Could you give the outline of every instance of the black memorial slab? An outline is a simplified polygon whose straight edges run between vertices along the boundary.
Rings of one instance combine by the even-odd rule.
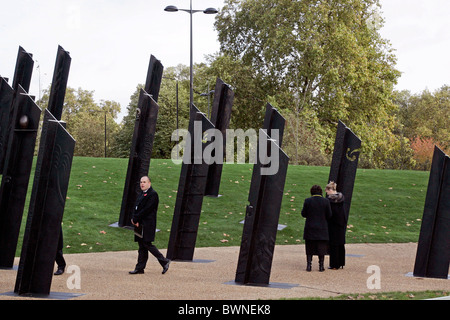
[[[265,115],[262,129],[265,130],[267,134],[271,139],[275,139],[276,135],[271,130],[278,130],[278,135],[277,133],[278,138],[275,142],[281,149],[284,132],[285,120],[277,110],[268,103],[266,107]]]
[[[17,276],[14,290],[18,295],[37,294],[49,294],[50,290],[58,242],[60,234],[73,156],[75,141],[60,122],[46,109],[45,113],[31,197]]]
[[[238,262],[235,279],[235,283],[246,284],[269,285],[274,249],[283,194],[289,159],[281,148],[282,135],[278,135],[278,139],[272,139],[267,133],[275,135],[273,130],[276,129],[283,134],[285,120],[269,103],[266,108],[265,120],[263,126],[263,130],[260,130],[259,138],[261,144],[261,139],[267,143],[267,155],[273,156],[275,152],[278,153],[278,170],[273,174],[261,174],[267,162],[258,155],[257,162],[254,166],[248,200],[249,204],[246,208],[246,213],[243,230]],[[262,147],[258,143],[258,150]]]
[[[449,270],[450,258],[450,161],[450,157],[435,145],[433,156],[424,208],[422,221],[417,250],[413,275],[415,276],[447,279]]]
[[[9,139],[0,189],[0,267],[12,268],[13,264],[27,192],[32,165],[36,139],[39,123],[41,113],[41,109],[35,104],[33,97],[29,96],[19,84],[19,93],[14,100],[14,113],[12,119],[12,123],[13,127],[9,135]]]
[[[14,105],[14,98],[19,91],[19,85],[25,92],[29,91],[34,63],[32,55],[19,46],[15,68],[13,81],[11,89],[7,87],[7,79],[4,79],[5,82],[1,84],[0,97],[1,102],[0,107],[0,173],[3,171],[9,137],[12,126],[12,119],[14,111],[13,109]]]
[[[33,70],[34,62],[32,58],[32,54],[27,52],[20,46],[19,46],[15,70],[12,87],[16,92],[19,88],[19,84],[27,93],[29,91],[32,75]]]
[[[339,121],[336,135],[334,148],[328,181],[328,182],[333,181],[337,184],[337,191],[343,193],[345,200],[344,206],[347,217],[347,220],[350,210],[351,202],[356,175],[361,145],[361,140],[341,121]]]
[[[47,109],[48,109],[55,118],[55,119],[60,120],[62,115],[62,111],[64,102],[68,79],[71,61],[70,53],[66,51],[60,46],[58,46],[56,59],[52,81]]]
[[[119,222],[120,227],[132,226],[131,219],[134,209],[138,193],[140,191],[139,184],[140,178],[148,174],[156,129],[156,125],[159,106],[151,97],[151,96],[142,89],[139,96],[138,109],[135,128],[133,136],[132,144],[124,190]]]
[[[203,151],[212,141],[203,139],[204,132],[215,127],[194,105],[191,105],[190,114],[189,130],[190,138],[190,152],[184,152],[180,176],[177,195],[168,246],[166,257],[172,260],[179,260],[192,261],[194,253],[202,205],[208,173],[208,167],[203,158]],[[197,127],[200,132],[195,133]]]
[[[7,139],[9,131],[8,130],[10,127],[9,123],[10,115],[10,110],[12,110],[12,104],[14,95],[14,91],[12,87],[8,84],[8,80],[6,78],[0,77],[0,174],[3,170],[4,158],[7,148]]]
[[[148,68],[146,81],[145,83],[144,90],[152,97],[155,102],[158,102],[159,93],[162,79],[163,71],[164,68],[160,60],[158,60],[155,56],[151,55]]]
[[[231,116],[232,106],[234,98],[234,93],[230,86],[224,83],[221,79],[217,78],[214,93],[214,97],[211,115],[211,121],[215,128],[221,132],[223,144],[222,149],[224,154],[226,148],[226,131],[229,126]],[[223,157],[219,163],[215,162],[209,165],[208,172],[208,177],[206,185],[205,194],[207,196],[218,197],[223,165]]]
[[[156,127],[157,118],[159,107],[157,104],[163,71],[163,67],[160,61],[151,55],[148,69],[146,82],[143,90],[141,89],[139,98],[131,147],[120,212],[118,226],[132,228],[131,217],[134,211],[136,199],[140,190],[139,183],[141,177],[148,174],[151,158]]]

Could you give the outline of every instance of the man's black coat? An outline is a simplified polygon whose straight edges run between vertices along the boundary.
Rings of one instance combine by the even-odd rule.
[[[157,192],[151,187],[145,192],[141,192],[138,197],[136,201],[134,214],[132,219],[135,224],[138,223],[143,226],[143,240],[146,242],[154,242],[156,230],[157,212],[159,202],[159,198]],[[138,241],[137,237],[135,237],[135,241]]]

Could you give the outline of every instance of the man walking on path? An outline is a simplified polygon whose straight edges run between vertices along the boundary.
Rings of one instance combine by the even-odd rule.
[[[152,188],[150,178],[147,176],[143,176],[140,180],[140,186],[141,192],[136,200],[135,209],[131,222],[135,227],[135,241],[139,243],[138,257],[138,261],[134,270],[129,272],[131,274],[143,274],[148,258],[148,252],[152,253],[152,255],[156,257],[163,268],[162,274],[165,274],[169,268],[170,260],[164,257],[160,251],[151,243],[155,240],[157,211],[159,202],[159,198],[157,192]]]

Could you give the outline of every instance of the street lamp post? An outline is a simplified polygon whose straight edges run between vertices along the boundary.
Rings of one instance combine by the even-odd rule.
[[[208,100],[208,118],[210,118],[211,117],[210,112],[210,99],[211,95],[213,95],[215,91],[214,89],[212,90],[209,89],[209,84],[208,82],[208,87],[207,92],[201,93],[200,96],[207,96]]]
[[[190,9],[178,9],[176,6],[170,5],[165,8],[164,11],[171,12],[183,11],[189,13],[190,15],[190,105],[194,104],[193,103],[193,21],[192,17],[194,13],[201,12],[205,14],[215,14],[219,11],[218,10],[214,8],[207,8],[204,10],[193,10],[192,7],[192,0],[190,0]]]

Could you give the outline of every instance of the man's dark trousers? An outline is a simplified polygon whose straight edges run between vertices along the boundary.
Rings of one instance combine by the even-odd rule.
[[[136,270],[143,270],[146,266],[146,264],[148,260],[148,254],[149,250],[151,254],[157,258],[161,266],[163,267],[167,264],[169,260],[164,257],[162,253],[158,250],[156,246],[154,246],[151,242],[147,242],[140,238],[137,241],[139,245],[138,256],[138,261],[136,265]]]

